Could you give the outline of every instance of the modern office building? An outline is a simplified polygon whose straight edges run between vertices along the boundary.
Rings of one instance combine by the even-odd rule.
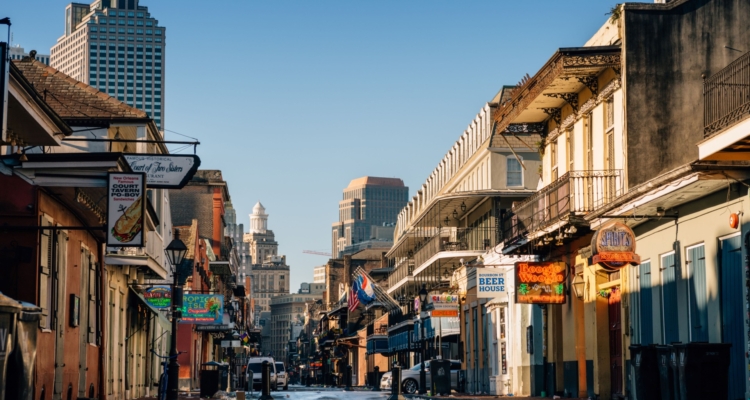
[[[366,176],[352,180],[347,188],[343,192],[343,199],[339,203],[339,221],[332,224],[332,254],[334,258],[340,258],[347,246],[365,241],[383,239],[392,240],[394,228],[398,214],[408,201],[408,189],[400,178],[386,178]]]
[[[150,14],[147,7],[139,5],[139,0],[95,0],[91,4],[71,3],[65,8],[65,32],[50,50],[49,65],[79,81],[86,83],[129,105],[147,112],[160,130],[164,130],[165,64],[166,30]]]
[[[25,57],[31,56],[29,55],[33,51],[35,60],[36,60],[47,65],[51,64],[50,63],[50,56],[47,54],[39,54],[33,50],[29,53],[25,52],[25,49],[19,45],[14,46],[16,47],[11,47],[9,53],[11,60],[21,60]]]

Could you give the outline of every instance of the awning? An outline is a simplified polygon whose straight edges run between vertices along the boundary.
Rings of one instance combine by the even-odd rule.
[[[171,331],[171,322],[165,317],[155,308],[150,305],[146,300],[144,296],[136,291],[130,286],[130,292],[134,295],[152,312],[156,315],[156,322],[160,324],[165,331]]]

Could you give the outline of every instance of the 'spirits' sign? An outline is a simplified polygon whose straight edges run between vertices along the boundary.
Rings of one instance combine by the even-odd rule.
[[[635,235],[631,229],[626,225],[620,222],[613,222],[599,229],[592,238],[592,246],[593,251],[592,264],[599,264],[608,269],[613,270],[618,270],[629,264],[636,265],[640,264],[640,258],[635,251],[636,246]]]
[[[566,299],[565,282],[566,264],[561,262],[515,262],[516,283],[516,303],[539,304],[560,304],[565,303]]]
[[[171,287],[165,287],[159,286],[147,289],[143,294],[148,304],[157,309],[162,309],[169,308],[171,304]]]
[[[477,298],[497,298],[506,293],[505,274],[504,270],[492,268],[476,268],[477,290]]]

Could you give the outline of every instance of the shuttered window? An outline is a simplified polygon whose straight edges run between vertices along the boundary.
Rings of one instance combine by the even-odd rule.
[[[661,261],[662,295],[662,318],[664,337],[664,344],[668,344],[679,341],[679,329],[677,317],[678,313],[677,296],[677,268],[674,251],[670,254],[662,256]]]
[[[687,251],[688,291],[690,307],[689,319],[690,327],[690,340],[698,342],[708,342],[708,336],[707,306],[706,283],[705,258],[705,249],[703,244],[686,249]]]
[[[640,344],[650,344],[654,343],[653,338],[653,311],[651,262],[649,261],[641,263],[639,276],[640,296],[639,302],[640,308]]]
[[[42,317],[40,320],[40,327],[44,329],[51,329],[52,290],[51,271],[53,256],[53,245],[52,230],[46,229],[42,229],[40,234],[39,291],[39,305],[42,309]],[[41,226],[46,227],[52,226],[52,221],[46,216],[42,216],[41,221]]]

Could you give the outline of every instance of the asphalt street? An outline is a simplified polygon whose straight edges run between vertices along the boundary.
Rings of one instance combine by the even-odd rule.
[[[288,391],[279,391],[271,392],[271,396],[275,399],[308,400],[332,400],[336,399],[359,400],[385,400],[391,392],[386,391],[381,392],[363,391],[345,391],[341,389],[317,388],[309,388],[302,386],[296,386],[290,385]],[[259,392],[255,392],[250,396],[246,396],[247,399],[257,399],[259,396]]]

